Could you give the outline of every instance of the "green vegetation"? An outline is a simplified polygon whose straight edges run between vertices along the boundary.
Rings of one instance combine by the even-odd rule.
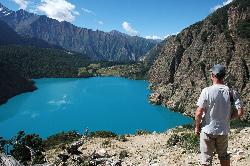
[[[136,133],[136,135],[145,135],[153,133],[152,132],[145,130],[137,130]]]
[[[45,162],[43,153],[44,151],[44,146],[42,142],[42,138],[38,137],[40,136],[35,134],[30,134],[26,135],[24,131],[19,131],[16,136],[11,139],[11,141],[8,141],[13,147],[11,151],[10,151],[12,156],[23,164],[25,165],[32,164],[41,164]]]
[[[2,138],[4,137],[0,137],[0,153],[3,153],[5,151],[4,147],[7,143],[7,141]]]
[[[210,34],[209,32],[205,31],[201,34],[201,40],[204,42],[206,42],[208,37]]]
[[[246,10],[248,6],[249,8],[250,4],[250,0],[237,0],[233,2],[234,6],[238,6],[240,10]]]
[[[0,46],[0,63],[4,65],[8,65],[13,71],[18,71],[20,75],[26,78],[31,78],[54,77],[90,77],[100,75],[122,76],[137,79],[145,79],[145,75],[146,75],[149,68],[145,68],[142,63],[135,64],[130,62],[126,63],[114,62],[96,62],[92,61],[87,57],[83,55],[75,53],[68,52],[64,50],[60,50],[43,48],[39,48],[28,46],[25,47],[21,46]]]
[[[118,140],[122,142],[124,142],[128,141],[128,140],[125,135],[120,135],[117,137],[117,141]]]
[[[167,145],[168,147],[173,146],[179,146],[185,149],[186,151],[191,152],[198,152],[199,150],[199,137],[198,137],[194,134],[193,127],[192,125],[185,125],[187,126],[182,126],[184,127],[174,129],[172,134],[167,142]]]
[[[0,46],[0,63],[5,64],[9,66],[14,70],[18,71],[20,75],[21,75],[27,78],[53,77],[77,77],[78,73],[78,68],[86,66],[90,64],[90,59],[85,56],[79,54],[71,53],[67,52],[63,50],[49,49],[32,47],[14,46]]]
[[[123,159],[127,157],[128,157],[128,151],[124,150],[122,150],[119,154],[119,159]]]
[[[248,120],[244,120],[236,119],[237,120],[232,120],[230,124],[231,128],[236,129],[241,129],[245,127],[250,127],[250,123],[248,122],[246,121]]]
[[[102,66],[101,63],[92,63],[90,64],[86,67],[82,67],[78,69],[78,76],[80,77],[84,76],[82,77],[87,77],[96,76],[97,74],[97,69],[98,71],[101,67]]]
[[[238,34],[241,38],[250,40],[250,19],[245,19],[247,20],[242,20],[242,21],[238,23],[236,27],[237,31]]]
[[[60,146],[58,145],[65,144],[63,145],[71,143],[79,139],[80,137],[81,139],[81,135],[75,131],[71,131],[67,132],[63,132],[53,135],[49,137],[45,140],[43,142],[44,145],[46,150],[54,148],[56,146]]]
[[[98,137],[103,138],[109,138],[116,137],[118,136],[114,133],[110,131],[96,131],[94,132],[90,132],[88,136],[90,137],[94,137],[94,138]]]
[[[102,142],[101,146],[105,148],[111,147],[111,141],[110,140],[106,140]]]
[[[217,26],[221,31],[222,32],[226,30],[227,29],[228,29],[227,25],[228,19],[228,13],[227,13],[229,6],[225,6],[225,7],[217,9],[216,11],[212,13],[210,17],[211,21],[212,24]]]
[[[143,79],[147,79],[149,67],[145,66],[143,63],[139,62],[140,63],[128,64],[119,65],[108,67],[102,68],[98,70],[96,70],[96,74],[98,75],[107,76],[119,76],[126,77],[132,79],[139,79],[137,80]]]

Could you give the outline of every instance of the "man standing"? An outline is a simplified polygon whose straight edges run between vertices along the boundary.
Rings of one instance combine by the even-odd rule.
[[[228,86],[224,85],[225,69],[223,65],[218,64],[214,65],[210,71],[211,73],[211,78],[213,85],[209,87],[203,89],[197,103],[198,108],[195,113],[195,120],[196,122],[195,133],[200,136],[201,165],[208,166],[212,164],[212,160],[214,151],[216,150],[219,159],[222,166],[230,166],[230,157],[227,152],[228,144],[228,135],[230,128],[230,120],[238,118],[242,116],[244,112],[242,106],[238,93],[234,91],[230,90]],[[236,107],[237,111],[231,113],[231,103]]]

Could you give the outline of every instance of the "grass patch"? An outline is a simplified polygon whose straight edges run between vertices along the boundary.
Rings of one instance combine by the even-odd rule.
[[[174,146],[178,146],[184,148],[186,151],[191,152],[198,152],[199,150],[199,137],[198,137],[193,133],[185,132],[181,132],[183,133],[174,133],[174,134],[170,136],[169,140],[167,142],[167,146],[169,147]]]

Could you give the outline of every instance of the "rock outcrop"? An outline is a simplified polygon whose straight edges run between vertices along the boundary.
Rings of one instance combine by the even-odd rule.
[[[250,0],[235,0],[230,4],[219,9],[210,15],[204,20],[197,23],[185,29],[175,36],[168,38],[165,44],[162,48],[158,57],[149,71],[149,80],[151,84],[151,89],[162,96],[162,104],[172,109],[172,110],[181,112],[193,117],[196,106],[196,102],[202,89],[207,86],[211,85],[209,69],[210,69],[212,65],[219,63],[224,64],[227,68],[227,75],[225,79],[226,83],[231,87],[239,91],[245,106],[246,112],[249,112],[250,104],[250,85],[249,81],[250,57],[250,41],[249,32],[250,8]],[[248,114],[246,118],[250,122],[250,114]]]
[[[6,156],[5,154],[1,154],[0,152],[0,166],[22,166],[20,163],[11,156]]]

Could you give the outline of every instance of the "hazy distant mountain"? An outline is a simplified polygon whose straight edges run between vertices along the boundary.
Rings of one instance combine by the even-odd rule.
[[[133,36],[134,37],[116,31],[106,32],[98,31],[94,31],[90,29],[82,28],[76,26],[66,21],[60,22],[54,19],[49,18],[46,16],[42,16],[31,13],[24,10],[12,11],[0,4],[0,19],[6,22],[11,27],[19,34],[23,36],[34,37],[45,41],[51,44],[57,45],[64,48],[69,50],[74,51],[85,54],[93,58],[98,60],[121,61],[136,61],[146,54],[147,50],[148,51],[156,45],[157,41],[152,40],[148,40],[144,38]]]

